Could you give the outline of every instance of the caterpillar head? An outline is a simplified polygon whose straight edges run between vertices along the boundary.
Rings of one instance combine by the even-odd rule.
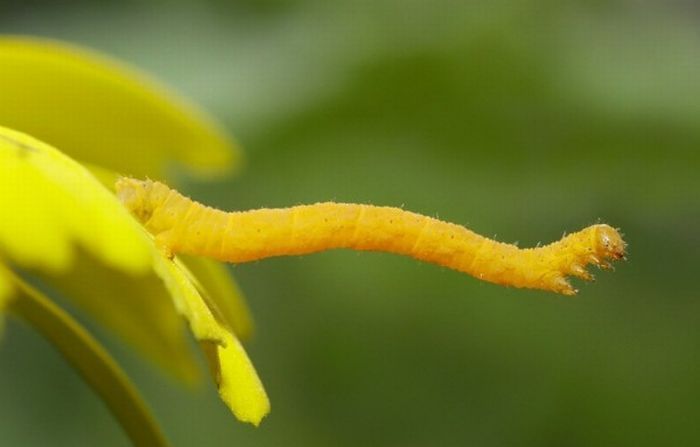
[[[555,272],[549,281],[552,290],[568,295],[573,295],[577,292],[565,277],[567,275],[572,275],[587,281],[593,280],[593,275],[586,270],[587,264],[592,264],[604,269],[612,267],[610,261],[625,259],[626,244],[617,229],[605,224],[598,224],[589,227],[579,232],[570,235],[561,241],[550,246],[566,255],[557,254],[561,261]]]
[[[596,230],[595,254],[601,261],[600,266],[606,266],[605,259],[619,260],[625,258],[625,254],[626,244],[622,238],[621,234],[614,228],[605,224],[600,224],[595,226]]]
[[[147,222],[150,218],[156,205],[160,203],[156,196],[159,188],[156,188],[157,183],[150,180],[139,180],[126,177],[122,177],[117,180],[115,186],[117,197],[121,202],[130,212],[135,217],[142,223]]]

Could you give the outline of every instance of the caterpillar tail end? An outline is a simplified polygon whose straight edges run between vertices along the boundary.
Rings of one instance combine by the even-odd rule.
[[[115,191],[120,202],[137,218],[142,222],[147,218],[146,214],[148,209],[147,205],[148,191],[152,184],[152,182],[148,180],[143,181],[127,177],[120,177],[115,184]]]

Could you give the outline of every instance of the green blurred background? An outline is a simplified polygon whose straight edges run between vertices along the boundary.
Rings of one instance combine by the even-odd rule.
[[[432,0],[173,2],[1,2],[0,32],[37,34],[65,39],[100,49],[148,70],[217,115],[245,147],[248,159],[241,176],[216,183],[185,183],[192,196],[225,209],[240,209],[335,200],[399,206],[467,225],[481,233],[524,246],[549,241],[600,220],[622,228],[629,243],[629,260],[612,273],[602,272],[574,298],[494,286],[454,272],[391,255],[335,251],[312,256],[274,259],[231,268],[248,296],[259,327],[248,349],[272,399],[272,413],[257,430],[236,422],[208,382],[201,391],[184,390],[109,336],[104,337],[145,395],[175,446],[621,446],[696,445],[700,443],[700,298],[695,286],[700,238],[700,7],[693,1],[436,1]],[[0,348],[0,446],[126,446],[128,441],[97,398],[38,334],[11,321]]]

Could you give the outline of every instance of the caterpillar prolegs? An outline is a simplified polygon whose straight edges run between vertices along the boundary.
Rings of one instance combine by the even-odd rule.
[[[226,212],[202,205],[159,182],[122,178],[117,181],[116,188],[121,201],[155,238],[157,244],[169,255],[180,253],[203,256],[227,262],[240,263],[276,256],[305,254],[338,248],[389,252],[408,256],[466,273],[485,281],[509,286],[540,289],[571,295],[577,293],[565,276],[570,275],[588,280],[592,278],[585,268],[589,263],[604,268],[609,267],[608,259],[617,260],[624,258],[626,244],[617,230],[606,224],[593,225],[546,246],[526,249],[485,238],[461,226],[396,208],[331,202],[277,209],[260,209],[241,212]]]

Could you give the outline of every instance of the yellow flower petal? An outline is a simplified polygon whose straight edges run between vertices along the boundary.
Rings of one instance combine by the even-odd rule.
[[[55,41],[23,37],[0,37],[0,123],[33,135],[65,151],[75,158],[117,171],[141,177],[150,176],[162,178],[166,162],[179,161],[196,174],[213,174],[225,172],[238,164],[241,154],[213,120],[195,107],[133,69],[94,52]]]
[[[137,346],[149,358],[164,366],[180,378],[192,383],[198,377],[196,364],[184,333],[184,327],[162,283],[152,270],[152,241],[109,191],[97,182],[84,168],[42,142],[14,131],[0,128],[0,204],[6,211],[0,224],[0,253],[15,266],[42,271],[48,282],[126,340]],[[76,243],[82,248],[76,251]]]
[[[226,322],[215,314],[191,280],[192,276],[183,265],[165,258],[142,227],[138,225],[113,195],[84,168],[48,145],[16,131],[0,128],[0,206],[9,211],[0,223],[0,259],[7,259],[12,265],[51,272],[48,279],[94,314],[102,317],[105,322],[127,334],[146,351],[151,353],[168,346],[181,353],[182,338],[178,338],[178,320],[172,317],[174,307],[188,322],[196,339],[216,346],[214,357],[209,356],[212,370],[216,371],[221,397],[239,419],[257,425],[269,410],[269,402],[254,368]],[[162,279],[172,298],[170,307],[157,297],[158,285],[146,275],[153,271]],[[154,292],[153,296],[141,296],[141,304],[132,302],[125,284],[144,293]],[[123,274],[92,268],[96,260]],[[151,337],[163,337],[167,341],[159,346],[148,346]],[[90,291],[99,293],[100,299],[86,299]],[[82,250],[94,259],[87,261]]]
[[[0,226],[0,254],[13,263],[28,268],[41,268],[56,271],[66,271],[73,263],[76,244],[110,266],[132,273],[145,273],[150,265],[149,241],[141,229],[109,191],[100,185],[86,169],[51,147],[33,138],[18,132],[0,127],[0,203],[5,211]]]
[[[225,266],[218,262],[201,257],[181,256],[182,261],[193,274],[191,280],[197,287],[199,292],[207,301],[210,308],[215,308],[222,320],[240,339],[245,340],[250,338],[254,328],[252,315],[240,289],[232,276]]]
[[[265,391],[245,351],[239,341],[231,333],[227,333],[222,343],[217,344],[206,341],[202,341],[203,348],[207,354],[211,370],[216,381],[221,399],[228,405],[239,420],[258,426],[262,420],[270,411],[270,404]]]
[[[252,423],[257,426],[270,409],[269,400],[262,384],[250,360],[234,334],[215,315],[189,279],[191,275],[180,261],[173,262],[161,255],[156,264],[157,270],[168,286],[179,310],[188,321],[193,334],[202,343],[218,386],[220,396],[239,420]]]
[[[133,275],[108,267],[86,253],[80,251],[71,269],[61,274],[43,275],[43,279],[54,289],[58,291],[84,310],[100,325],[112,331],[121,339],[133,346],[146,358],[154,362],[175,377],[190,385],[198,383],[202,377],[199,365],[194,355],[186,327],[161,279],[152,271],[144,275]]]

